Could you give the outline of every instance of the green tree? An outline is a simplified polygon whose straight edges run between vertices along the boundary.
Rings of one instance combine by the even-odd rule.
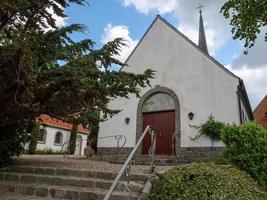
[[[116,114],[119,110],[111,110],[108,106],[109,100],[119,97],[127,97],[131,93],[135,94],[139,97],[140,87],[144,87],[149,84],[149,79],[153,77],[153,70],[145,70],[143,74],[135,74],[122,71],[113,71],[111,66],[124,64],[114,58],[114,56],[118,55],[125,41],[121,38],[116,39],[106,44],[101,49],[95,49],[93,40],[87,39],[79,41],[75,41],[71,39],[72,32],[86,32],[86,27],[80,24],[73,24],[60,28],[55,25],[55,17],[67,17],[64,10],[72,4],[87,5],[86,0],[16,0],[18,1],[2,0],[0,10],[0,121],[0,133],[5,134],[6,126],[15,125],[22,120],[31,120],[41,114],[47,114],[53,117],[70,121],[74,119],[85,126],[95,119],[95,107],[103,113],[103,118]]]
[[[68,150],[69,154],[74,154],[75,152],[76,146],[76,142],[78,129],[78,125],[75,123],[73,123],[71,131],[70,138],[68,146]]]
[[[35,154],[36,149],[37,145],[37,142],[40,130],[40,123],[39,121],[35,121],[35,123],[32,131],[30,144],[29,145],[29,153],[31,154]]]
[[[267,25],[267,0],[229,0],[221,7],[221,12],[225,18],[230,18],[230,24],[232,27],[232,32],[235,39],[245,40],[244,48],[251,48],[255,43],[257,36],[260,32],[262,27]],[[265,40],[267,43],[267,33],[265,33]],[[244,52],[247,53],[247,51]]]

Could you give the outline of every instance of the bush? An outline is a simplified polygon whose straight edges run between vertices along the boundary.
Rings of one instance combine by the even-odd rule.
[[[267,194],[259,186],[255,181],[244,172],[237,169],[229,165],[216,165],[213,163],[200,163],[198,164],[184,165],[168,171],[158,180],[154,182],[150,198],[154,200],[208,200],[206,199],[219,200],[223,199],[232,200],[264,200],[267,198]]]
[[[3,167],[11,164],[13,160],[13,158],[20,155],[24,150],[24,145],[28,142],[30,138],[28,134],[32,131],[33,126],[34,122],[33,120],[21,120],[4,126],[0,126],[0,167]]]
[[[211,140],[213,152],[213,160],[215,159],[214,156],[214,141],[219,141],[221,138],[221,130],[223,126],[224,128],[224,123],[217,121],[216,122],[213,116],[209,116],[207,121],[205,123],[198,126],[196,125],[192,125],[190,126],[199,130],[199,135],[198,135],[191,139],[193,140],[197,140],[202,136],[206,136],[210,138]]]
[[[32,129],[31,140],[29,146],[29,154],[35,154],[36,149],[37,145],[37,142],[40,130],[40,123],[39,121],[35,121],[35,124],[33,130]]]
[[[239,168],[245,171],[249,174],[263,186],[267,187],[267,131],[255,122],[251,122],[244,125],[229,125],[225,126],[222,130],[222,139],[226,146],[223,152],[223,158],[227,160],[232,163]]]
[[[76,142],[78,129],[78,125],[74,123],[73,123],[71,131],[70,138],[69,142],[68,149],[69,154],[74,154],[75,152],[76,146]]]

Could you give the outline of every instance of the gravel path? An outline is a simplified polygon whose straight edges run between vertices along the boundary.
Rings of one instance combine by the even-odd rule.
[[[21,165],[27,165],[43,167],[53,167],[68,168],[83,169],[87,169],[93,171],[104,171],[117,172],[121,169],[122,165],[123,164],[113,164],[106,162],[102,161],[98,161],[92,160],[88,158],[79,156],[73,156],[66,158],[61,157],[63,156],[57,155],[23,155],[22,157],[18,158],[18,164]],[[132,165],[131,170],[134,173],[148,173],[149,171],[149,166],[145,165]],[[156,169],[159,173],[172,168],[176,166],[157,166]]]

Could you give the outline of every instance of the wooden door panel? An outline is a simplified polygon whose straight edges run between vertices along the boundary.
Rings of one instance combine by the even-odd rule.
[[[172,153],[172,136],[175,130],[175,112],[173,111],[163,111],[165,112],[144,113],[143,116],[143,125],[144,129],[145,129],[147,125],[151,125],[154,127],[156,135],[157,135],[156,154],[171,155]],[[148,133],[144,139],[143,143],[142,144],[142,153],[144,154],[148,154],[148,150],[150,146],[150,136]]]

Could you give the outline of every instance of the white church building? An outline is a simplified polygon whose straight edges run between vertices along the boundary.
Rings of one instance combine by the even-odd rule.
[[[196,142],[191,139],[198,134],[198,130],[189,126],[204,124],[210,115],[214,116],[215,120],[232,124],[232,123],[241,124],[253,119],[253,116],[249,100],[242,80],[209,55],[206,42],[202,16],[200,11],[199,38],[199,45],[195,44],[160,16],[157,16],[133,51],[127,59],[124,66],[121,70],[126,72],[139,73],[143,73],[145,69],[149,68],[155,70],[155,77],[151,81],[151,87],[141,88],[141,99],[132,94],[129,99],[123,98],[117,98],[110,103],[110,107],[114,109],[122,109],[122,111],[108,120],[100,123],[98,146],[98,153],[105,154],[114,154],[127,153],[133,148],[147,125],[153,125],[157,136],[156,154],[161,155],[178,155],[182,157],[195,159],[208,157],[212,150],[210,138],[206,137],[201,137]],[[124,135],[126,138],[126,143],[122,149],[118,148],[118,142],[112,137],[107,137],[114,135]],[[139,154],[147,154],[149,146],[148,138],[145,138],[139,149]],[[215,142],[215,150],[219,151],[223,146],[222,142]]]

